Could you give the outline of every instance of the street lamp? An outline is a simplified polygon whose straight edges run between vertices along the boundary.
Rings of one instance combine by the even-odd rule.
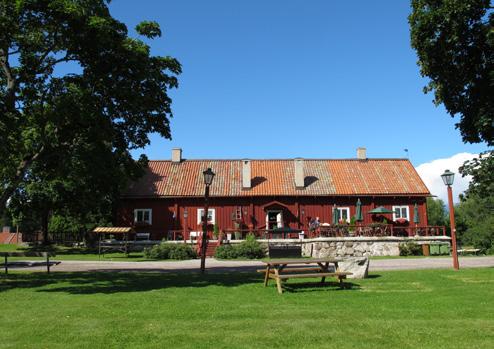
[[[459,264],[457,252],[456,235],[455,221],[454,212],[453,200],[452,189],[451,187],[454,181],[454,173],[447,169],[441,176],[444,183],[447,187],[448,193],[449,213],[450,217],[450,222],[451,234],[452,246],[453,266],[455,270],[459,270]]]
[[[205,199],[203,217],[202,216],[203,222],[203,230],[201,248],[201,273],[204,274],[205,270],[205,263],[207,247],[207,228],[208,206],[209,192],[209,188],[212,183],[215,173],[209,168],[203,172],[205,188]]]

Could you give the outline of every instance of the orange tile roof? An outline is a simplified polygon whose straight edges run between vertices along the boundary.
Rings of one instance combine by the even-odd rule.
[[[203,171],[210,167],[216,174],[210,189],[210,195],[219,197],[254,196],[318,196],[353,195],[430,195],[429,191],[411,163],[407,159],[327,160],[304,159],[305,189],[295,189],[294,160],[251,160],[251,173],[252,189],[242,190],[241,170],[242,160],[185,160],[179,163],[168,161],[150,161],[146,174],[139,181],[132,183],[124,197],[200,197],[204,196]]]

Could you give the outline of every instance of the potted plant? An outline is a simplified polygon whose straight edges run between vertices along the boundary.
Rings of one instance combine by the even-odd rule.
[[[213,235],[214,239],[218,239],[220,232],[218,224],[215,223],[213,227]]]

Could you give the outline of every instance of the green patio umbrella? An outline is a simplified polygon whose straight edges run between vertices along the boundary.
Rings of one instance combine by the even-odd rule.
[[[355,220],[358,221],[362,221],[363,219],[361,203],[360,199],[359,198],[356,204],[356,209]]]
[[[416,225],[418,225],[420,222],[419,216],[418,207],[417,203],[415,203],[414,210],[414,218],[413,220]]]
[[[382,206],[380,206],[368,212],[370,214],[389,214],[393,213],[393,211],[386,208]]]
[[[336,225],[337,223],[338,225],[339,219],[339,212],[336,206],[334,206],[333,211],[333,219],[332,223]]]

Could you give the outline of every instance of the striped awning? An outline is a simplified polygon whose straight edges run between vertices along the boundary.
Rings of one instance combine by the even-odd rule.
[[[134,231],[134,229],[130,227],[97,227],[92,231],[95,233],[105,234],[106,233],[116,234],[133,233]]]

